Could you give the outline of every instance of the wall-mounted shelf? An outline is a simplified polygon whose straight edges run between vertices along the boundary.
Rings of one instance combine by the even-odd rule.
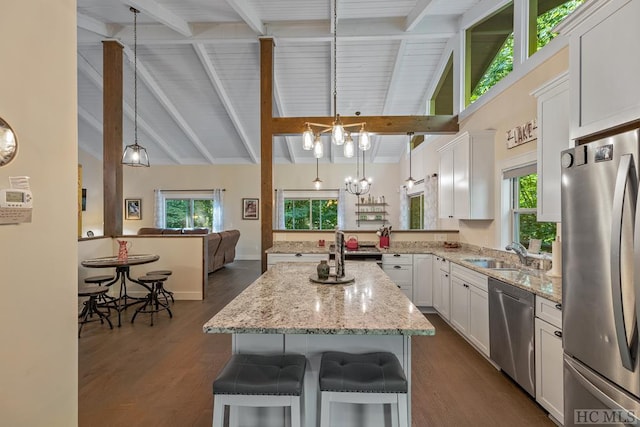
[[[382,225],[386,224],[388,222],[385,216],[389,213],[386,210],[387,203],[373,203],[356,203],[356,223],[359,227],[361,222],[373,223],[376,222]]]

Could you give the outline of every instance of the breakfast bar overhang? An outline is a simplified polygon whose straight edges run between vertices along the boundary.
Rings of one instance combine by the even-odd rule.
[[[345,262],[346,274],[355,276],[355,281],[347,284],[333,285],[313,283],[310,279],[316,268],[314,263],[279,263],[267,271],[202,327],[205,333],[233,333],[232,353],[259,353],[263,354],[286,353],[304,354],[308,361],[304,382],[305,425],[315,426],[318,415],[318,375],[322,352],[333,350],[356,353],[386,351],[395,354],[402,365],[409,384],[409,402],[411,386],[411,335],[435,335],[435,328],[414,305],[375,263]],[[347,426],[354,425],[383,426],[388,416],[381,405],[354,405],[342,404],[333,408],[331,425]],[[243,409],[240,413],[242,426],[251,418],[262,426],[283,425],[284,410],[280,408]],[[408,415],[410,424],[411,407],[409,403]]]

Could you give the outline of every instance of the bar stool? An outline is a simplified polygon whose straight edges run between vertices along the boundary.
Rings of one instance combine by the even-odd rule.
[[[168,305],[168,298],[171,298],[173,304],[175,302],[173,295],[173,292],[169,291],[165,289],[163,284],[161,282],[161,286],[158,292],[160,294],[164,297]],[[171,270],[153,270],[155,271],[150,271],[145,274],[150,275],[164,275],[169,276],[173,275]]]
[[[131,323],[134,323],[136,316],[140,313],[148,313],[151,315],[150,326],[153,326],[153,314],[165,310],[169,313],[169,317],[172,318],[172,313],[167,303],[160,302],[158,298],[158,291],[162,286],[162,282],[167,280],[168,276],[164,275],[146,275],[140,277],[137,279],[143,286],[149,290],[148,294],[144,299],[144,304],[137,308],[132,318]]]
[[[326,352],[322,354],[319,376],[319,383],[321,394],[321,427],[329,427],[331,419],[331,403],[336,402],[366,404],[391,404],[396,406],[400,427],[408,427],[408,413],[407,398],[408,384],[401,365],[394,354],[386,352],[380,352],[361,354],[355,354],[340,352]],[[392,425],[395,425],[396,418],[392,415]]]
[[[289,354],[271,355],[245,354],[233,354],[213,383],[214,404],[213,421],[213,427],[222,427],[224,420],[224,410],[226,405],[259,407],[276,406],[290,407],[291,427],[302,427],[304,414],[303,407],[303,382],[306,364],[306,359],[304,355]],[[229,425],[233,425],[230,415]]]
[[[96,276],[90,276],[84,279],[84,283],[89,284],[95,284],[101,286],[105,283],[107,283],[112,281],[116,278],[112,275],[100,275]],[[98,296],[97,302],[99,306],[107,307],[109,310],[109,314],[111,309],[110,305],[115,305],[115,298],[109,296],[106,292]]]
[[[99,296],[104,295],[108,290],[108,288],[95,285],[83,285],[78,290],[78,297],[88,297],[88,300],[84,302],[82,311],[79,315],[79,323],[78,338],[80,338],[83,326],[87,323],[100,320],[101,324],[103,324],[105,319],[108,323],[111,330],[113,327],[108,315],[99,310],[97,302]],[[99,317],[96,319],[92,319],[93,314],[95,314]]]

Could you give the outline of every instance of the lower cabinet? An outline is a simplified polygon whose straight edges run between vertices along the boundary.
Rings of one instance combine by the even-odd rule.
[[[279,253],[275,254],[269,253],[267,256],[267,269],[279,262],[316,262],[318,263],[322,260],[329,260],[329,253],[322,254],[306,253],[287,253],[289,254]]]
[[[432,291],[433,301],[433,306],[442,317],[448,321],[450,320],[450,279],[449,274],[450,262],[442,257],[434,256],[432,268],[433,268],[433,287]]]
[[[409,299],[413,301],[413,255],[409,254],[399,254],[382,254],[382,268],[390,278],[402,291]]]
[[[450,322],[454,327],[483,353],[488,357],[490,356],[489,337],[488,276],[452,263],[451,270],[451,309]]]
[[[536,295],[535,343],[536,394],[536,401],[548,411],[550,415],[557,419],[560,423],[564,423],[563,378],[563,354],[561,320],[561,306]]]
[[[432,262],[433,256],[430,254],[413,254],[413,303],[419,307],[429,307],[433,306],[433,269]]]

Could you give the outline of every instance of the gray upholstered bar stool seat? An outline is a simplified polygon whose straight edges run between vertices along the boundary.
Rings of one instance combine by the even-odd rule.
[[[408,384],[401,365],[394,354],[386,352],[378,352],[362,354],[356,354],[340,352],[325,352],[322,356],[319,377],[319,383],[321,394],[321,427],[329,427],[331,419],[331,402],[366,404],[391,404],[396,406],[400,427],[408,427],[408,413],[407,398]],[[391,420],[392,425],[396,425],[396,418],[392,413]]]
[[[164,297],[166,302],[168,303],[168,299],[171,298],[171,300],[174,304],[175,301],[173,296],[173,292],[170,291],[165,288],[163,283],[160,283],[160,287],[158,291],[158,294],[163,296]],[[167,277],[172,275],[172,271],[170,270],[153,270],[155,271],[150,271],[145,274],[150,275],[163,275],[167,276]]]
[[[247,354],[234,354],[226,364],[213,383],[214,404],[213,421],[213,427],[222,427],[224,420],[224,410],[226,405],[259,407],[278,406],[290,407],[291,427],[301,427],[304,414],[303,407],[303,382],[306,364],[306,359],[304,355],[291,354],[271,355]],[[229,425],[233,425],[230,416]]]

